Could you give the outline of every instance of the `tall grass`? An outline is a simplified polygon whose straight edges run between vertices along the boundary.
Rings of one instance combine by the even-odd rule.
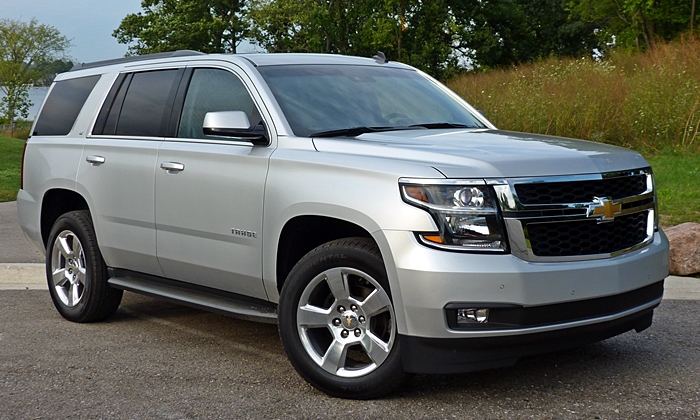
[[[603,60],[585,59],[550,59],[509,69],[460,76],[447,84],[486,115],[498,128],[586,139],[624,146],[652,155],[667,150],[685,153],[700,151],[700,40],[692,37],[666,44],[660,44],[654,50],[643,53],[613,52]]]

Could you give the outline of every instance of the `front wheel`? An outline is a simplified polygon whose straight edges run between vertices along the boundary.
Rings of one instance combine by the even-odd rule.
[[[392,391],[399,386],[404,375],[401,364],[394,309],[384,265],[376,245],[366,238],[348,238],[327,243],[311,251],[294,266],[283,287],[278,310],[280,335],[286,352],[298,373],[319,390],[336,397],[362,399],[375,398]]]
[[[109,287],[107,270],[98,247],[94,228],[88,211],[74,211],[62,215],[55,222],[49,236],[46,258],[46,271],[49,289],[55,307],[64,318],[76,322],[85,322],[100,321],[112,315],[118,308],[123,291]]]

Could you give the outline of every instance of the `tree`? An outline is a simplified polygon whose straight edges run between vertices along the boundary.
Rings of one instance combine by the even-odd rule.
[[[418,68],[440,79],[445,79],[452,75],[458,66],[457,58],[454,54],[454,40],[458,35],[459,29],[453,17],[453,12],[446,0],[436,0],[429,2],[410,2],[404,10],[405,30],[401,31],[404,39],[402,61]]]
[[[252,22],[251,39],[269,52],[298,52],[335,53],[371,57],[380,49],[391,60],[406,62],[441,78],[447,75],[448,68],[456,66],[456,61],[450,58],[452,51],[451,45],[455,30],[446,1],[394,0],[375,1],[371,0],[261,0],[252,4],[249,16]]]
[[[694,1],[682,0],[571,0],[568,7],[572,16],[595,25],[602,44],[638,49],[652,49],[657,39],[670,40],[689,28],[689,25],[692,30],[695,18]]]
[[[185,49],[211,53],[235,53],[238,46],[247,30],[247,23],[245,19],[245,0],[142,0],[143,13],[130,14],[125,17],[113,34],[119,43],[129,44],[128,54],[137,55]]]
[[[251,36],[254,41],[269,52],[296,52],[333,53],[358,55],[359,51],[375,43],[379,39],[386,37],[388,29],[385,25],[386,11],[380,10],[365,0],[354,1],[348,0],[263,0],[252,3],[249,15],[252,23]]]
[[[566,8],[567,0],[505,0],[493,1],[471,0],[451,0],[450,4],[461,31],[457,48],[472,61],[475,67],[484,69],[503,67],[524,63],[551,56],[561,57],[570,56],[590,55],[599,43],[594,33],[595,25],[571,17]]]
[[[568,0],[501,0],[497,1],[469,0],[259,0],[252,4],[249,16],[252,23],[252,39],[269,52],[319,52],[371,56],[378,50],[382,50],[389,59],[408,63],[444,80],[466,63],[478,68],[489,68],[513,65],[552,55],[563,56],[590,54],[599,42],[594,33],[595,25],[570,17],[566,7]]]
[[[14,133],[14,122],[17,117],[27,118],[32,103],[29,99],[27,87],[22,86],[10,85],[2,88],[5,95],[0,101],[0,112],[11,125],[11,137]]]
[[[27,118],[31,103],[28,98],[28,87],[41,76],[49,64],[62,57],[70,45],[70,41],[53,26],[38,23],[36,19],[31,19],[28,23],[17,20],[1,19],[0,24],[0,87],[5,94],[0,110],[11,123],[18,117]]]
[[[56,59],[46,64],[41,72],[42,73],[39,80],[37,82],[42,86],[50,86],[57,74],[69,71],[74,66],[74,62],[68,59]]]

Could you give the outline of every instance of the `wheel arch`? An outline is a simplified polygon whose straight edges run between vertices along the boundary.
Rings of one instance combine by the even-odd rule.
[[[72,190],[56,188],[46,191],[43,197],[41,207],[41,237],[46,248],[51,229],[57,219],[62,215],[70,211],[83,210],[89,210],[88,204],[82,195]]]
[[[330,241],[350,237],[366,237],[377,243],[369,232],[361,226],[348,221],[332,217],[316,215],[301,215],[287,221],[281,232],[278,243],[276,259],[276,269],[277,289],[279,293],[290,271],[299,260],[310,251],[318,246]]]

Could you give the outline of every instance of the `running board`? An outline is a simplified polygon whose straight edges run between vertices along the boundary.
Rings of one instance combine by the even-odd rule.
[[[272,306],[267,306],[235,299],[223,297],[213,293],[157,282],[148,281],[137,277],[125,276],[120,276],[108,279],[109,285],[115,288],[160,298],[188,306],[245,320],[266,323],[277,323],[277,316],[276,309]]]

